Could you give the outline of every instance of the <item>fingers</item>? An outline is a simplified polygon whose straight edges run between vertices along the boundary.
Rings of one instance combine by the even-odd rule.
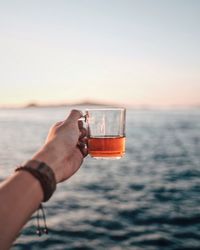
[[[80,133],[78,141],[77,146],[78,147],[80,151],[84,158],[85,157],[86,157],[88,153],[87,146],[87,131],[84,127],[84,124],[82,120],[79,120],[83,115],[81,111],[77,110],[72,110],[69,115],[67,119],[63,122],[66,126],[69,121],[77,124],[78,121],[78,126]]]
[[[79,138],[80,139],[85,138],[83,137],[87,137],[87,133],[88,134],[86,129],[84,128],[79,128],[80,133]]]
[[[86,157],[88,153],[87,145],[86,140],[79,140],[77,144],[77,148],[78,147],[80,151],[84,158],[85,157]]]
[[[84,124],[82,120],[79,120],[78,120],[78,126],[80,133],[79,139],[81,139],[87,136],[87,131],[85,127],[84,128]],[[81,111],[76,110],[72,110],[70,115],[69,117],[70,119],[71,115],[73,115],[72,113],[74,113],[74,115],[78,115],[75,117],[78,117],[78,119],[81,119],[79,118],[83,117],[83,115]],[[79,116],[81,115],[81,117]]]
[[[84,127],[83,121],[80,121],[79,119],[78,124],[78,125],[80,132],[79,140],[77,146],[81,152],[84,158],[85,157],[86,157],[88,153],[87,146],[87,131]]]
[[[82,129],[84,126],[83,121],[79,120],[78,121],[78,125],[79,129]]]
[[[85,157],[86,157],[88,153],[87,146],[87,130],[85,129],[82,121],[79,121],[78,124],[80,132],[79,140],[77,146],[81,152],[84,158]]]

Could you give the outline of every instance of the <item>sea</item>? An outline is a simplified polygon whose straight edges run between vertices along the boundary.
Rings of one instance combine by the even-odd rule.
[[[50,234],[40,237],[35,234],[36,228],[36,215],[34,214],[21,232],[11,249],[16,250],[38,250],[42,249],[55,250],[144,250],[191,250],[200,250],[200,109],[196,108],[186,109],[128,109],[126,123],[126,155],[119,160],[97,160],[87,156],[79,171],[66,182],[59,184],[55,193],[51,200],[44,204]],[[43,143],[51,125],[65,118],[72,107],[55,107],[48,108],[0,109],[0,180],[2,181],[13,172],[16,166],[29,159]],[[78,107],[83,111],[85,107]]]

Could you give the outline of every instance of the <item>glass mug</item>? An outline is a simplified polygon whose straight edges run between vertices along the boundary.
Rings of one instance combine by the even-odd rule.
[[[98,159],[120,159],[125,153],[125,126],[126,112],[125,108],[99,108],[95,109],[85,109],[85,120],[88,133],[88,152],[91,157]]]

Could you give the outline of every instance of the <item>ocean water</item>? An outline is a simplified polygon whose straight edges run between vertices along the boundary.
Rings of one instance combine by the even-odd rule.
[[[58,185],[57,191],[49,202],[45,204],[48,225],[50,232],[48,236],[40,237],[35,235],[35,222],[34,215],[24,228],[11,249],[18,250],[25,249],[33,250],[44,249],[55,250],[68,249],[99,250],[103,249],[114,250],[128,249],[139,250],[146,249],[151,250],[200,249],[200,109],[188,109],[186,110],[127,110],[127,129],[126,154],[124,158],[112,161],[104,160],[97,160],[87,157],[78,173],[66,182]],[[68,114],[69,109],[60,108],[42,109],[34,109],[0,110],[0,179],[2,180],[12,172],[16,165],[30,158],[43,142],[50,126],[55,122],[64,118]]]

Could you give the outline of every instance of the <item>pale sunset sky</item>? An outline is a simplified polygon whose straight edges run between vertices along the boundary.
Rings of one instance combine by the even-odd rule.
[[[122,105],[179,106],[185,106],[200,105],[200,0],[53,0],[0,0],[0,106],[24,105],[30,102],[38,102],[42,104],[76,102],[90,100],[118,103]]]

